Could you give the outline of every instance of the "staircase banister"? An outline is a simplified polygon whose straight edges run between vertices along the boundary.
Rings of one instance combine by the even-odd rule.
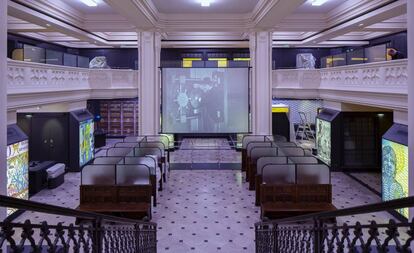
[[[255,223],[256,227],[260,226],[269,225],[278,225],[286,223],[291,223],[317,220],[328,219],[337,217],[355,215],[369,213],[385,211],[397,209],[406,208],[414,206],[414,195],[409,197],[393,200],[377,203],[365,205],[358,206],[349,208],[323,212],[292,217],[274,220],[265,221]]]
[[[98,220],[121,223],[134,224],[152,226],[157,226],[156,223],[150,222],[141,221],[101,214],[90,212],[81,211],[69,208],[62,207],[53,205],[40,203],[28,200],[24,200],[6,196],[0,194],[0,207],[14,208],[29,211],[60,215],[92,220]]]

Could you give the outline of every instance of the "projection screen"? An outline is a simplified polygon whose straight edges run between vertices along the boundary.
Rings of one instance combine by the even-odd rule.
[[[163,68],[162,73],[162,133],[245,133],[249,132],[249,68]]]

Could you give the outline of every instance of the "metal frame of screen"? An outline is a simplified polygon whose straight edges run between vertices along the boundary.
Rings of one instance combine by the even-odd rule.
[[[248,86],[247,84],[248,92],[247,98],[248,100],[247,106],[248,116],[247,114],[248,120],[248,132],[240,132],[240,134],[248,134],[252,133],[251,130],[251,71],[252,67],[226,67],[229,68],[239,68],[248,69]],[[180,67],[159,67],[160,73],[160,118],[160,135],[161,133],[168,134],[178,134],[174,132],[168,132],[164,131],[163,126],[163,119],[162,121],[163,113],[163,84],[164,86],[162,70],[165,69],[171,68],[180,69]],[[233,134],[233,132],[220,132],[216,133],[210,132],[205,133],[201,132],[194,132],[194,134]],[[194,68],[198,68],[202,69],[206,67],[192,67]],[[181,134],[190,134],[193,132],[188,132],[190,133],[178,133]],[[187,69],[189,68],[185,68],[181,67],[181,69]],[[210,69],[216,69],[214,68],[207,68]],[[219,69],[224,69],[222,68],[216,68]]]

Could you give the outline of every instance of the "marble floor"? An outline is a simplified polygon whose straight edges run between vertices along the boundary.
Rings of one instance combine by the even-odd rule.
[[[218,138],[210,139],[192,138],[188,138],[184,140],[179,144],[181,148],[171,153],[171,163],[240,163],[241,159],[241,153],[232,148],[229,143],[226,139]]]
[[[244,181],[244,175],[241,171],[221,170],[194,171],[178,170],[171,172],[165,188],[158,196],[157,206],[153,211],[153,221],[158,224],[158,246],[159,252],[254,252],[254,224],[260,220],[260,209],[254,205],[254,192],[248,190],[248,186]],[[381,198],[344,173],[336,172],[332,174],[333,194],[333,203],[338,208],[343,208],[379,202]],[[65,183],[59,188],[52,190],[44,190],[30,199],[34,201],[72,208],[76,208],[79,202],[79,191],[80,177],[79,173],[68,173],[65,177]],[[73,218],[27,212],[16,219],[18,223],[30,218],[34,222],[48,221],[49,225],[61,222],[68,224],[75,222]],[[337,221],[353,224],[357,221],[367,223],[373,220],[380,222],[386,222],[393,217],[385,212],[346,217],[342,217]]]
[[[379,194],[381,194],[382,188],[382,177],[381,179],[382,174],[380,173],[350,173],[351,175],[361,181],[373,190]]]
[[[239,170],[172,170],[169,175],[164,190],[158,193],[157,206],[153,210],[153,221],[158,224],[158,252],[199,252],[203,253],[216,252],[254,252],[254,224],[260,220],[260,209],[254,205],[255,196],[253,191],[249,191],[244,174]],[[372,203],[381,202],[380,196],[376,194],[346,174],[339,172],[334,172],[330,175],[333,188],[333,204],[339,209]],[[49,190],[43,190],[30,199],[34,201],[72,208],[77,208],[79,200],[80,173],[66,173],[65,178],[65,183],[57,189]],[[68,224],[75,222],[73,218],[54,215],[46,215],[38,213],[26,212],[14,221],[22,222],[29,218],[32,222],[41,222],[45,220],[50,224],[61,222]],[[394,217],[389,214],[383,212],[338,218],[338,223],[354,224],[358,221],[366,224],[373,220],[383,223]],[[200,154],[206,157],[204,161],[210,161],[217,157],[214,150],[205,150]],[[224,142],[216,145],[224,145]]]

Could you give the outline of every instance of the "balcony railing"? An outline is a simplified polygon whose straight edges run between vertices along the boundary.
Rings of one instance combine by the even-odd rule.
[[[344,66],[320,70],[321,76],[321,82],[320,87],[322,88],[347,89],[371,91],[373,90],[377,92],[380,91],[390,93],[407,93],[408,74],[407,69],[408,61],[406,60],[400,60],[381,62]]]
[[[273,88],[278,89],[319,89],[342,90],[367,91],[371,91],[389,93],[397,93],[406,94],[407,90],[408,74],[407,70],[408,60],[400,60],[362,64],[337,67],[322,69],[309,70],[303,69],[273,70]]]
[[[22,223],[15,223],[7,220],[3,221],[0,220],[0,252],[3,252],[1,248],[8,247],[7,252],[81,252],[85,253],[89,252],[93,253],[110,252],[128,252],[151,253],[157,252],[157,238],[156,240],[157,227],[155,223],[140,221],[93,213],[79,211],[71,209],[2,196],[0,196],[0,207],[5,207],[45,214],[45,218],[49,214],[54,214],[60,217],[64,216],[69,217],[81,223],[79,224],[69,224],[61,222],[54,224],[49,223],[45,221],[38,223],[28,220]]]
[[[375,215],[372,215],[373,219],[369,224],[361,224],[359,221],[354,224],[341,223],[337,222],[338,218],[345,217],[372,214],[383,211],[387,211],[395,209],[414,207],[414,196],[402,199],[394,200],[386,202],[361,206],[334,211],[307,215],[266,222],[260,222],[255,225],[256,229],[256,253],[274,253],[297,252],[321,253],[324,252],[352,252],[356,253],[363,252],[412,252],[412,243],[414,239],[414,221],[400,222],[391,219],[388,223],[375,221]]]
[[[134,70],[102,69],[90,69],[62,66],[38,63],[34,63],[21,61],[8,60],[8,95],[27,93],[50,92],[78,90],[109,89],[138,89],[138,84],[139,72]]]

